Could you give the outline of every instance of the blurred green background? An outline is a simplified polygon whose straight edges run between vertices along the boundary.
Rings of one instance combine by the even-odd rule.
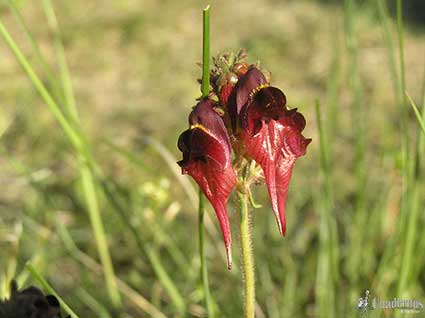
[[[41,1],[0,1],[0,18],[86,146],[76,150],[4,41],[0,39],[0,297],[7,297],[8,281],[16,275],[22,286],[35,282],[23,265],[29,260],[81,317],[162,317],[206,317],[199,274],[196,188],[188,176],[180,176],[176,161],[181,158],[175,143],[180,132],[187,128],[187,115],[201,91],[196,81],[202,74],[196,63],[201,61],[203,1],[84,1]],[[357,302],[368,288],[374,297],[416,299],[425,303],[425,247],[424,224],[423,136],[404,90],[420,109],[425,101],[425,42],[423,1],[403,1],[404,33],[398,33],[396,1],[250,1],[211,1],[211,54],[245,47],[250,62],[261,61],[261,66],[272,73],[272,84],[284,90],[290,107],[297,107],[308,120],[304,135],[313,139],[306,156],[299,159],[294,169],[287,205],[287,236],[280,238],[264,185],[255,188],[255,199],[264,206],[252,212],[257,283],[257,317],[358,317]],[[206,249],[210,283],[218,317],[241,317],[243,308],[236,203],[232,198],[228,204],[234,240],[234,270],[226,270],[224,249],[214,213],[208,208]],[[96,201],[100,211],[123,304],[113,307],[105,283],[89,216],[96,215]],[[72,118],[72,101],[65,86],[72,82],[79,119]],[[400,68],[399,41],[404,44],[404,68]],[[392,312],[376,311],[375,316],[389,317]],[[64,59],[65,55],[71,80],[67,79]]]

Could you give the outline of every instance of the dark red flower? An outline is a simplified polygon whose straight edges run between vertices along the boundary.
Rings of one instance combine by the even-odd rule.
[[[236,102],[235,104],[241,129],[240,137],[245,147],[245,154],[257,162],[262,167],[267,187],[280,232],[283,236],[286,230],[285,213],[286,198],[290,179],[293,167],[297,158],[305,154],[307,146],[312,139],[306,139],[301,133],[305,126],[305,118],[295,109],[287,110],[286,105],[286,96],[277,88],[269,86],[261,72],[255,68],[251,68],[239,82],[235,89]]]
[[[11,285],[11,294],[10,299],[4,301],[0,301],[0,317],[17,318],[61,318],[61,311],[59,302],[55,296],[51,295],[44,295],[41,290],[33,286],[31,286],[23,290],[19,290],[15,281],[13,281]]]
[[[214,208],[219,221],[225,244],[228,262],[228,267],[231,268],[232,261],[231,252],[231,238],[230,229],[226,206],[230,194],[236,184],[236,177],[231,160],[231,149],[230,140],[226,128],[222,119],[215,109],[217,105],[215,102],[209,99],[204,99],[196,105],[189,117],[190,128],[181,134],[178,141],[178,146],[183,154],[183,159],[177,163],[182,167],[182,173],[191,175],[198,184]]]
[[[286,230],[285,217],[285,207],[288,188],[293,167],[297,158],[304,155],[311,139],[307,139],[301,134],[306,124],[303,116],[295,109],[289,110],[286,106],[286,97],[280,89],[270,86],[268,79],[255,65],[249,65],[244,61],[246,54],[241,50],[236,56],[231,53],[223,53],[214,59],[214,66],[211,71],[211,84],[212,90],[209,95],[211,99],[204,99],[195,107],[189,117],[190,128],[181,134],[178,145],[183,154],[183,160],[179,162],[183,172],[192,176],[205,194],[213,206],[219,219],[227,251],[229,268],[231,264],[230,235],[226,206],[230,193],[235,187],[237,180],[236,174],[241,174],[240,192],[249,192],[249,186],[261,176],[247,169],[253,159],[261,166],[280,232],[284,235]],[[231,162],[231,147],[234,151],[235,171]]]

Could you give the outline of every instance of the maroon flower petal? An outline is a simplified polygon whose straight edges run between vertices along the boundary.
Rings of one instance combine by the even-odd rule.
[[[243,119],[246,125],[241,134],[245,147],[246,154],[253,159],[262,167],[272,205],[281,234],[284,235],[286,230],[285,213],[286,200],[289,183],[293,167],[297,158],[305,154],[307,145],[310,143],[311,139],[304,138],[301,133],[305,125],[305,120],[303,116],[295,110],[286,110],[285,105],[281,105],[282,110],[277,109],[278,105],[270,104],[260,104],[255,96],[253,102],[245,107],[253,109],[244,109],[246,115]]]
[[[225,84],[220,90],[219,95],[220,101],[222,105],[227,105],[229,97],[231,94],[234,88],[234,85],[230,84]]]
[[[265,77],[261,71],[255,67],[251,67],[245,74],[245,75],[240,78],[237,84],[236,91],[236,104],[237,114],[239,114],[243,106],[245,106],[252,95],[262,87],[268,85],[267,81]]]
[[[248,131],[251,135],[255,135],[261,128],[263,120],[267,123],[272,119],[277,120],[290,112],[286,108],[286,98],[283,92],[277,88],[268,86],[261,89],[253,96],[249,106],[242,108],[240,115],[240,123],[242,128]]]
[[[253,66],[251,66],[245,73],[241,74],[238,81],[236,85],[230,92],[226,92],[227,103],[226,105],[227,111],[229,115],[232,128],[233,132],[237,132],[238,121],[238,117],[240,113],[253,96],[257,92],[263,87],[268,85],[267,81],[265,77],[260,70]]]
[[[181,134],[178,143],[178,147],[183,153],[183,159],[177,163],[182,167],[182,173],[191,175],[198,184],[214,208],[219,221],[225,243],[229,270],[232,264],[231,249],[231,239],[229,222],[227,214],[226,205],[230,194],[236,184],[236,176],[231,163],[231,149],[229,137],[222,119],[214,110],[215,102],[208,100],[203,100],[197,105],[189,116],[190,128]]]
[[[217,103],[209,99],[204,99],[197,104],[193,109],[189,116],[189,125],[192,126],[200,125],[204,127],[213,135],[219,140],[221,140],[226,143],[228,142],[230,150],[230,140],[226,129],[223,121],[217,110]]]

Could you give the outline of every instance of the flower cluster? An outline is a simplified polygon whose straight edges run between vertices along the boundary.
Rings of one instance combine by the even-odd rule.
[[[182,173],[192,176],[212,205],[218,218],[226,247],[229,269],[231,265],[231,239],[229,222],[226,206],[230,194],[240,180],[246,176],[247,167],[253,166],[249,163],[255,162],[262,170],[257,176],[265,179],[269,195],[280,233],[285,235],[285,205],[289,183],[293,167],[297,158],[305,154],[307,146],[311,140],[301,135],[306,123],[304,117],[295,109],[287,109],[285,94],[279,89],[270,85],[269,81],[257,65],[250,65],[244,62],[245,55],[241,51],[236,57],[232,54],[223,54],[214,60],[215,66],[211,72],[211,92],[209,96],[200,100],[189,115],[189,128],[180,135],[177,145],[183,154],[183,159],[177,163],[182,167]]]

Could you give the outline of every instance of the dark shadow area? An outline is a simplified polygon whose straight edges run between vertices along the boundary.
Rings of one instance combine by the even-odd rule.
[[[403,3],[403,11],[405,20],[409,23],[418,26],[425,27],[425,0],[404,0]],[[396,14],[396,6],[397,0],[391,0],[386,2],[392,16],[395,18]],[[327,4],[344,5],[345,1],[341,0],[314,0],[314,1]],[[377,0],[358,0],[357,3],[361,5],[362,4],[367,4],[372,5]]]

